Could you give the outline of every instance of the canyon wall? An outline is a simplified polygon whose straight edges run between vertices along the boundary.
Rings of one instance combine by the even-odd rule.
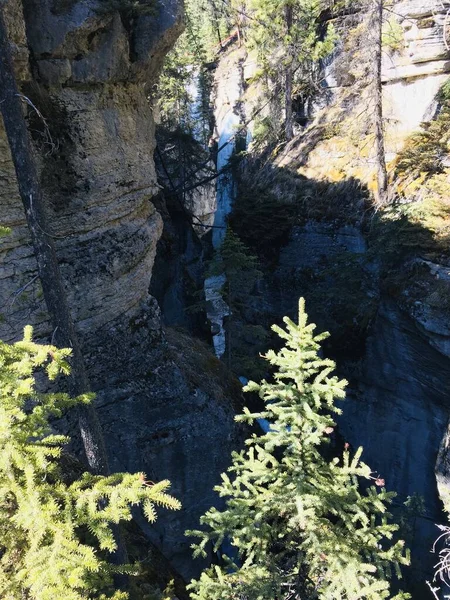
[[[373,116],[371,60],[373,40],[363,23],[365,13],[354,11],[349,15],[330,20],[337,32],[338,40],[335,51],[325,62],[322,92],[310,106],[309,134],[300,135],[280,153],[276,164],[280,166],[296,166],[301,173],[311,178],[328,178],[336,182],[353,176],[364,181],[374,190],[375,160],[373,137],[370,128]],[[439,105],[436,95],[450,74],[450,60],[444,25],[448,18],[447,11],[439,0],[401,0],[386,8],[384,15],[382,69],[384,125],[385,129],[386,157],[389,166],[403,147],[407,137],[420,128],[421,123],[434,117]]]
[[[450,55],[445,37],[448,26],[448,11],[439,0],[407,0],[395,2],[385,10],[385,45],[383,53],[383,88],[387,159],[392,183],[401,192],[400,206],[414,205],[420,213],[396,212],[397,206],[374,210],[369,199],[377,184],[372,117],[370,63],[370,37],[362,25],[363,15],[355,11],[332,20],[340,37],[335,52],[324,64],[324,78],[305,127],[297,126],[295,138],[288,144],[281,144],[262,168],[248,160],[241,180],[253,182],[252,194],[280,207],[271,218],[287,231],[265,268],[265,298],[260,309],[278,321],[285,313],[295,318],[297,297],[306,296],[307,311],[320,328],[331,330],[332,339],[326,350],[337,360],[341,373],[351,381],[339,426],[341,435],[355,447],[363,445],[365,461],[385,480],[388,488],[397,491],[395,512],[409,495],[419,494],[425,501],[425,512],[415,516],[409,541],[413,551],[413,568],[408,576],[415,598],[429,597],[425,583],[438,559],[430,551],[439,531],[435,524],[445,522],[435,476],[436,469],[441,493],[449,493],[448,440],[446,436],[437,468],[436,464],[450,409],[450,331],[449,327],[450,259],[448,251],[449,183],[448,154],[437,155],[440,189],[436,191],[432,178],[423,178],[404,191],[396,177],[396,162],[414,132],[420,131],[422,122],[436,118],[442,106],[439,91],[450,77]],[[250,107],[262,104],[260,91],[251,78],[255,70],[252,56],[243,67],[249,85],[245,99]],[[264,258],[269,254],[262,241],[258,249]],[[286,211],[286,223],[279,219],[280,211]]]
[[[195,527],[201,514],[216,500],[211,489],[226,466],[234,442],[233,403],[239,401],[240,391],[206,347],[175,331],[163,331],[159,306],[148,292],[163,221],[153,203],[159,190],[153,158],[155,140],[152,110],[148,100],[165,56],[183,29],[182,3],[175,0],[159,4],[154,15],[121,15],[108,0],[23,0],[9,0],[5,9],[18,80],[21,86],[24,110],[33,139],[49,216],[49,235],[53,235],[75,325],[81,340],[113,470],[145,471],[151,480],[167,478],[173,482],[172,492],[184,504],[181,513],[164,513],[147,533],[185,577],[199,570],[202,565],[192,565],[185,529]],[[20,338],[24,324],[34,324],[37,339],[50,341],[52,333],[43,300],[6,138],[0,124],[0,223],[12,229],[0,245],[0,339],[11,341]]]
[[[326,345],[326,352],[336,359],[340,374],[350,380],[346,400],[342,403],[343,415],[338,418],[339,434],[355,449],[362,445],[364,449],[363,458],[376,474],[385,480],[387,488],[398,493],[394,503],[394,512],[398,515],[408,497],[417,494],[424,500],[424,511],[412,517],[407,541],[412,551],[412,568],[405,573],[414,598],[429,597],[425,582],[430,577],[438,558],[430,551],[439,533],[436,524],[446,522],[438,492],[435,472],[438,455],[450,411],[450,365],[448,315],[445,311],[427,311],[419,300],[410,309],[397,298],[380,291],[376,266],[369,257],[364,237],[358,228],[308,220],[306,225],[293,229],[288,244],[282,248],[274,278],[269,283],[271,310],[277,320],[283,313],[295,317],[295,299],[301,295],[306,296],[307,309],[312,319],[319,323],[320,330],[332,330],[331,345]],[[441,493],[449,488],[446,450],[439,466]]]

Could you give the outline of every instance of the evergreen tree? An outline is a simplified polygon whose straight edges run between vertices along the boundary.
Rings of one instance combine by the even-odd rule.
[[[329,4],[328,0],[247,0],[249,16],[247,27],[248,47],[255,49],[261,73],[268,81],[270,89],[267,93],[272,94],[278,89],[284,97],[285,137],[288,141],[293,137],[293,102],[296,98],[305,108],[309,99],[316,93],[318,85],[319,61],[332,52],[336,36],[333,26],[329,26],[325,35],[319,36],[318,17]],[[283,103],[276,98],[274,104]]]
[[[264,328],[257,324],[251,324],[251,314],[255,309],[254,303],[255,297],[255,286],[262,277],[262,273],[258,267],[258,259],[249,250],[236,234],[228,226],[222,245],[215,255],[208,268],[208,276],[224,275],[224,282],[221,292],[223,298],[229,309],[228,317],[225,324],[226,330],[226,356],[228,367],[238,375],[250,376],[257,366],[255,362],[255,357],[267,336]]]
[[[382,205],[387,202],[388,186],[388,178],[385,154],[385,142],[383,116],[382,66],[383,30],[384,0],[373,0],[370,18],[368,26],[370,31],[374,38],[374,46],[372,52],[372,66],[374,109],[374,126],[376,157],[377,175],[377,195],[378,203]]]
[[[126,599],[128,594],[114,591],[113,578],[115,573],[136,571],[129,566],[112,566],[106,558],[117,549],[113,524],[131,520],[131,506],[141,505],[149,522],[156,519],[155,505],[179,510],[180,503],[166,493],[170,485],[168,481],[147,482],[144,474],[119,473],[107,476],[85,473],[78,479],[69,481],[61,466],[62,446],[68,442],[67,437],[50,433],[49,417],[58,417],[69,407],[92,402],[92,393],[73,398],[63,393],[39,393],[36,388],[35,370],[45,371],[49,380],[53,381],[60,373],[69,374],[68,357],[72,351],[32,342],[32,327],[26,327],[23,341],[11,345],[0,341],[0,595],[5,600],[75,600],[101,598]]]
[[[189,533],[201,539],[194,547],[196,556],[203,555],[210,544],[218,552],[226,538],[230,539],[235,555],[222,557],[226,565],[212,567],[190,584],[193,600],[303,600],[315,598],[323,600],[379,600],[390,596],[389,578],[394,571],[400,577],[399,564],[409,564],[403,541],[392,542],[397,526],[390,523],[387,508],[393,495],[384,489],[384,481],[372,476],[370,468],[361,461],[361,448],[353,456],[346,445],[342,456],[328,460],[324,451],[335,424],[330,414],[340,412],[334,401],[344,399],[346,382],[331,374],[336,364],[319,356],[320,344],[329,334],[315,335],[315,324],[308,324],[303,299],[300,299],[298,325],[285,316],[286,330],[274,325],[273,330],[286,342],[281,352],[268,351],[266,358],[277,370],[272,384],[265,380],[258,384],[251,381],[245,391],[258,392],[266,407],[259,413],[251,413],[247,408],[236,420],[250,424],[262,417],[272,424],[265,435],[254,435],[246,441],[247,449],[233,454],[232,465],[217,489],[226,502],[225,510],[211,509],[200,519],[206,530]],[[369,485],[365,491],[362,484],[373,480],[381,489]],[[408,597],[401,593],[396,599]]]

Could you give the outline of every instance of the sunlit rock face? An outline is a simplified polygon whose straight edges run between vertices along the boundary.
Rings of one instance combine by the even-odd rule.
[[[408,0],[394,4],[394,13],[385,28],[387,37],[391,27],[399,41],[396,49],[384,53],[383,62],[383,76],[385,99],[385,110],[386,118],[392,121],[398,137],[409,133],[418,127],[420,123],[433,117],[437,108],[436,95],[450,72],[450,57],[444,37],[448,34],[444,30],[445,20],[448,20],[447,11],[439,0]]]
[[[86,332],[106,324],[124,314],[134,315],[146,298],[157,241],[161,232],[161,219],[150,201],[157,191],[153,158],[154,128],[151,110],[146,96],[161,66],[166,51],[173,43],[182,28],[181,7],[175,4],[161,9],[159,17],[139,16],[132,25],[124,23],[117,12],[107,13],[106,2],[74,2],[25,0],[22,14],[17,2],[8,4],[7,9],[24,93],[41,113],[42,117],[28,104],[27,115],[34,140],[51,223],[75,321],[80,332]],[[5,321],[0,327],[0,336],[9,339],[17,336],[24,320],[40,326],[38,330],[43,334],[48,332],[45,313],[34,270],[34,263],[15,183],[14,172],[3,136],[1,136],[3,169],[6,175],[2,180],[0,203],[3,224],[12,226],[12,234],[3,245],[2,260],[7,272],[0,292]],[[32,57],[30,70],[25,69],[23,57],[27,47]],[[25,284],[27,293],[15,295]]]
[[[406,0],[397,2],[385,11],[383,34],[384,48],[383,52],[382,79],[384,85],[386,118],[396,120],[403,129],[410,130],[419,126],[422,121],[433,116],[433,112],[430,107],[438,90],[450,72],[450,56],[444,36],[448,35],[446,28],[447,10],[439,0]],[[356,58],[363,63],[370,56],[370,34],[357,43],[351,28],[357,27],[364,15],[357,13],[349,16],[337,18],[337,28],[341,39],[333,58],[329,60],[325,70],[326,82],[334,95],[339,95],[339,88],[355,84],[354,75],[346,66]]]
[[[148,292],[162,220],[152,202],[158,191],[153,156],[155,144],[153,115],[147,97],[158,76],[165,55],[183,29],[181,1],[161,2],[158,15],[124,19],[116,12],[108,12],[106,0],[23,0],[9,0],[5,8],[17,75],[24,97],[24,108],[35,147],[38,166],[49,215],[49,233],[53,235],[75,325],[80,336],[113,469],[147,472],[152,480],[169,478],[173,483],[173,492],[183,503],[182,512],[163,516],[149,534],[186,577],[201,569],[199,564],[193,566],[185,530],[197,527],[200,514],[215,502],[213,487],[227,465],[234,437],[232,399],[241,393],[221,373],[209,350],[195,347],[173,332],[168,340],[162,328],[159,306]],[[34,325],[36,338],[50,341],[52,333],[41,290],[6,139],[2,127],[0,133],[0,224],[11,227],[11,234],[1,240],[0,256],[0,339],[17,340],[27,322]],[[71,423],[66,426],[76,435]]]
[[[432,75],[450,71],[450,65],[448,53],[444,37],[444,28],[447,10],[439,0],[407,0],[395,3],[389,25],[385,26],[385,35],[387,40],[391,30],[394,31],[395,23],[399,25],[395,38],[398,42],[395,49],[390,56],[384,55],[383,76],[385,81],[392,81],[398,79],[407,79],[419,76]]]
[[[311,105],[306,129],[277,156],[276,163],[280,167],[296,165],[300,173],[310,178],[338,181],[352,176],[374,189],[375,171],[375,153],[371,127],[373,119],[372,61],[374,41],[367,29],[367,12],[356,12],[332,20],[339,36],[334,53],[324,61],[324,78],[321,92]],[[444,37],[448,35],[450,19],[440,0],[402,0],[394,3],[384,11],[382,77],[386,159],[389,166],[403,148],[408,137],[420,128],[423,122],[431,120],[439,110],[438,92],[450,75],[450,54]]]

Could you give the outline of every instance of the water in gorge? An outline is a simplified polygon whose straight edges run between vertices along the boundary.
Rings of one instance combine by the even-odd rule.
[[[204,289],[208,308],[207,316],[211,324],[215,354],[220,358],[225,353],[226,345],[226,337],[224,325],[224,319],[229,313],[229,308],[223,299],[221,291],[225,282],[225,275],[217,275],[206,279]],[[235,104],[231,104],[222,116],[223,105],[218,105],[217,127],[218,139],[217,172],[221,173],[226,167],[235,149],[235,137],[241,123],[241,118],[235,110]],[[219,249],[225,237],[227,217],[231,211],[234,195],[234,184],[231,173],[223,173],[218,176],[216,189],[217,199],[217,204],[212,235],[212,244],[215,251]],[[238,71],[229,78],[227,91],[235,92],[233,100],[237,102],[240,91],[240,77]],[[221,83],[219,81],[219,92]]]

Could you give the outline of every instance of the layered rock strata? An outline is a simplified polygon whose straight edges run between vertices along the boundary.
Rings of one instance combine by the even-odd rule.
[[[174,332],[168,341],[162,328],[159,308],[148,292],[157,245],[163,222],[152,201],[158,191],[153,156],[155,144],[153,114],[147,98],[169,49],[183,28],[182,5],[176,0],[159,4],[155,15],[122,15],[106,0],[22,0],[9,0],[5,9],[18,79],[21,85],[25,112],[34,143],[49,215],[50,234],[54,237],[73,317],[81,339],[113,469],[147,472],[150,479],[171,479],[174,493],[184,505],[180,514],[163,515],[148,533],[185,577],[201,567],[191,566],[189,543],[183,531],[197,526],[199,515],[215,501],[212,489],[220,472],[226,467],[234,435],[232,398],[239,394],[206,349],[187,342]],[[12,229],[0,245],[0,339],[17,340],[25,324],[34,324],[36,337],[50,341],[52,334],[40,287],[7,143],[2,128],[0,132],[0,224]]]

